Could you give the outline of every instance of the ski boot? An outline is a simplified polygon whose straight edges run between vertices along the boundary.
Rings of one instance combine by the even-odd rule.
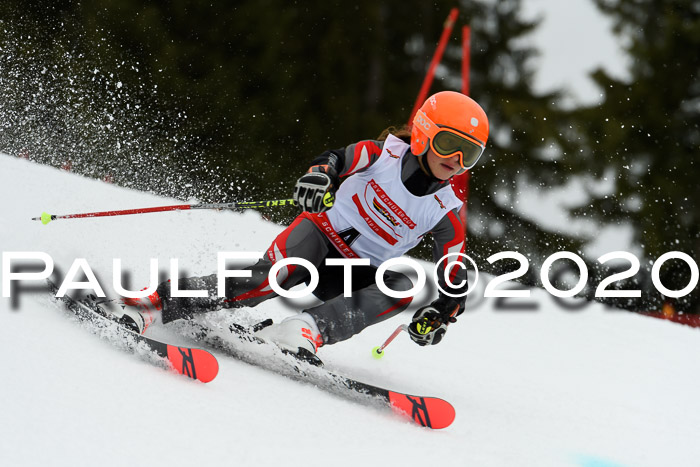
[[[138,318],[134,315],[139,315],[145,324],[141,332],[142,333],[152,324],[161,320],[163,308],[161,299],[157,291],[146,297],[138,298],[123,297],[120,304],[127,306],[124,309],[124,313],[134,318],[135,323],[139,323]],[[145,290],[145,288],[140,290]]]
[[[282,349],[283,353],[292,355],[300,360],[305,361],[316,366],[321,366],[322,362],[316,355],[317,350],[323,343],[321,335],[313,317],[306,312],[287,318],[280,323],[274,324],[269,320],[265,322],[267,325],[261,329],[257,330],[254,335],[261,340],[274,343]]]
[[[143,334],[152,321],[145,318],[143,314],[136,310],[136,309],[116,300],[98,297],[93,294],[88,294],[83,302],[84,304],[97,313],[121,325],[130,330],[139,334]]]

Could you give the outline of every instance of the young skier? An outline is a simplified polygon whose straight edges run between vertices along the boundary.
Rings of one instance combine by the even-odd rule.
[[[163,323],[222,308],[251,307],[277,295],[269,285],[268,274],[273,264],[285,258],[303,258],[318,268],[320,281],[313,294],[324,302],[260,330],[256,335],[300,356],[313,357],[319,346],[332,344],[349,338],[369,326],[399,314],[409,306],[411,298],[393,298],[381,292],[375,282],[375,271],[384,261],[400,256],[417,245],[426,233],[433,233],[435,261],[447,254],[465,252],[465,228],[458,213],[462,205],[450,186],[450,179],[474,166],[483,152],[488,138],[489,126],[486,114],[476,102],[461,93],[446,91],[430,96],[414,117],[412,130],[402,129],[391,135],[387,129],[377,141],[362,141],[340,149],[327,151],[312,161],[310,169],[296,182],[294,197],[303,211],[273,242],[262,259],[248,269],[249,278],[226,278],[224,298],[217,297],[218,279],[216,274],[179,280],[180,290],[207,290],[207,297],[185,298],[171,296],[170,281],[159,284],[155,293],[144,299],[124,299],[125,304],[139,306],[140,313],[127,308],[122,319],[141,333],[159,312]],[[409,336],[420,345],[432,345],[440,342],[447,328],[464,309],[466,297],[454,298],[441,291],[437,299],[415,312],[409,327]],[[462,256],[463,267],[452,267],[448,274],[452,287],[445,282],[443,265],[439,266],[440,287],[454,296],[467,291],[466,261]],[[306,268],[292,264],[281,268],[276,277],[279,285],[286,290],[311,279]],[[333,258],[367,258],[370,264],[352,267],[352,297],[344,297],[344,267],[326,265],[325,260]],[[387,270],[383,276],[385,285],[396,292],[410,290],[414,285],[404,274]]]

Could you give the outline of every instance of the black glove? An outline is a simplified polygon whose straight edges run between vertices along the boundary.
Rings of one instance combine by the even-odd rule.
[[[462,309],[458,301],[449,297],[440,297],[430,305],[422,307],[416,311],[408,328],[409,335],[413,341],[422,346],[439,344],[447,330],[447,324],[457,322],[455,317]]]
[[[324,212],[332,207],[335,199],[335,193],[339,185],[339,179],[337,174],[331,166],[318,165],[310,168],[308,172],[299,178],[295,186],[293,197],[303,211],[314,213]]]
[[[413,341],[422,346],[429,345],[435,345],[441,341],[447,329],[446,324],[442,322],[440,313],[433,306],[425,306],[417,310],[413,317],[412,321],[408,327],[408,331],[409,335]]]

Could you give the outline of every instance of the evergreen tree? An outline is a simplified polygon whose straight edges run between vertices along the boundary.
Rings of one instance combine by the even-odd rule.
[[[89,2],[37,2],[38,7],[21,9],[22,0],[5,0],[1,11],[8,24],[22,24],[25,37],[40,32],[47,68],[64,66],[63,79],[81,77],[81,87],[64,86],[63,92],[89,95],[88,104],[62,108],[58,115],[74,115],[76,123],[65,125],[67,134],[81,127],[82,154],[98,155],[85,162],[117,168],[122,183],[176,196],[225,201],[235,198],[287,197],[303,165],[324,150],[377,136],[388,124],[405,124],[453,1],[428,2],[368,1],[351,5],[335,2],[296,4],[280,0],[211,3],[200,0],[96,0]],[[555,107],[559,94],[536,95],[532,88],[534,51],[519,41],[538,25],[520,18],[521,0],[483,1],[462,1],[458,25],[468,23],[472,27],[471,94],[488,113],[492,130],[486,155],[472,173],[469,200],[469,252],[484,270],[496,273],[512,266],[499,263],[490,266],[484,258],[502,250],[517,250],[529,256],[531,273],[536,273],[543,258],[558,250],[578,251],[581,241],[543,228],[520,213],[517,200],[522,189],[545,188],[565,183],[580,167],[579,137],[566,113]],[[460,88],[460,28],[456,28],[431,92]],[[117,110],[118,131],[107,121],[109,113],[99,106]],[[537,273],[522,279],[529,284],[538,284]],[[18,55],[30,61],[31,50]],[[124,110],[135,112],[131,119]]]
[[[635,241],[644,251],[642,279],[643,298],[640,309],[659,309],[664,299],[653,287],[648,279],[651,263],[665,252],[680,251],[690,255],[697,262],[700,257],[700,213],[695,202],[700,196],[700,186],[697,182],[699,163],[697,155],[700,148],[700,45],[700,9],[696,0],[596,0],[597,5],[614,19],[616,32],[625,36],[630,61],[629,78],[617,79],[600,70],[593,76],[604,94],[603,104],[580,110],[578,117],[587,130],[581,133],[590,148],[583,160],[590,172],[601,176],[607,170],[613,170],[616,175],[616,186],[614,195],[597,198],[587,207],[574,213],[597,217],[601,222],[628,223],[635,227]],[[661,271],[661,281],[667,288],[681,290],[690,282],[690,269],[682,260],[671,260]],[[699,296],[697,286],[691,295],[675,301],[676,308],[682,311],[700,312]]]
[[[582,241],[554,228],[546,228],[524,215],[518,204],[523,190],[541,190],[559,186],[567,182],[575,166],[573,162],[579,149],[578,142],[571,134],[569,127],[573,124],[565,111],[556,106],[562,95],[557,91],[538,96],[533,89],[535,50],[521,40],[537,27],[539,21],[524,21],[521,17],[521,0],[507,0],[497,2],[469,3],[464,6],[470,10],[466,15],[472,28],[472,65],[471,94],[485,109],[490,120],[491,136],[485,156],[472,171],[468,203],[468,252],[485,272],[497,274],[513,269],[513,265],[501,260],[491,265],[484,260],[495,253],[508,250],[518,251],[526,256],[530,263],[527,275],[519,280],[528,285],[540,284],[539,269],[545,258],[556,251],[566,250],[579,252]]]

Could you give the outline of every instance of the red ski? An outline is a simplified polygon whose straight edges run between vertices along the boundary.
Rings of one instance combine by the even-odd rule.
[[[143,348],[154,353],[162,360],[167,361],[172,368],[179,373],[190,378],[206,383],[211,381],[217,376],[219,367],[217,359],[211,353],[201,349],[171,345],[136,333],[94,310],[86,304],[67,295],[59,298],[73,314],[81,321],[89,323],[97,330],[108,329],[111,342],[134,353]],[[58,287],[50,281],[47,281],[52,295],[57,293]]]
[[[451,425],[455,418],[456,414],[454,407],[448,402],[438,398],[414,396],[391,391],[387,391],[388,401],[394,411],[407,415],[417,423],[428,428],[439,429],[445,428]]]
[[[182,333],[192,332],[192,337],[233,357],[299,381],[308,382],[319,388],[339,396],[365,404],[386,406],[399,415],[407,417],[420,426],[433,429],[441,429],[452,425],[456,415],[454,407],[448,402],[440,398],[411,395],[389,390],[369,384],[338,374],[323,367],[322,362],[316,358],[312,360],[299,359],[293,355],[280,350],[276,358],[266,353],[264,357],[256,358],[254,349],[247,345],[268,345],[250,332],[271,324],[272,320],[266,320],[249,329],[234,323],[228,330],[215,330],[192,322],[182,323]],[[229,337],[234,337],[246,347],[238,346]]]
[[[347,389],[359,393],[380,398],[396,413],[410,418],[416,423],[426,428],[437,429],[446,428],[452,424],[456,416],[455,408],[448,402],[442,399],[434,397],[416,396],[393,391],[358,381],[329,371],[324,369],[323,372],[335,382],[337,389]]]

